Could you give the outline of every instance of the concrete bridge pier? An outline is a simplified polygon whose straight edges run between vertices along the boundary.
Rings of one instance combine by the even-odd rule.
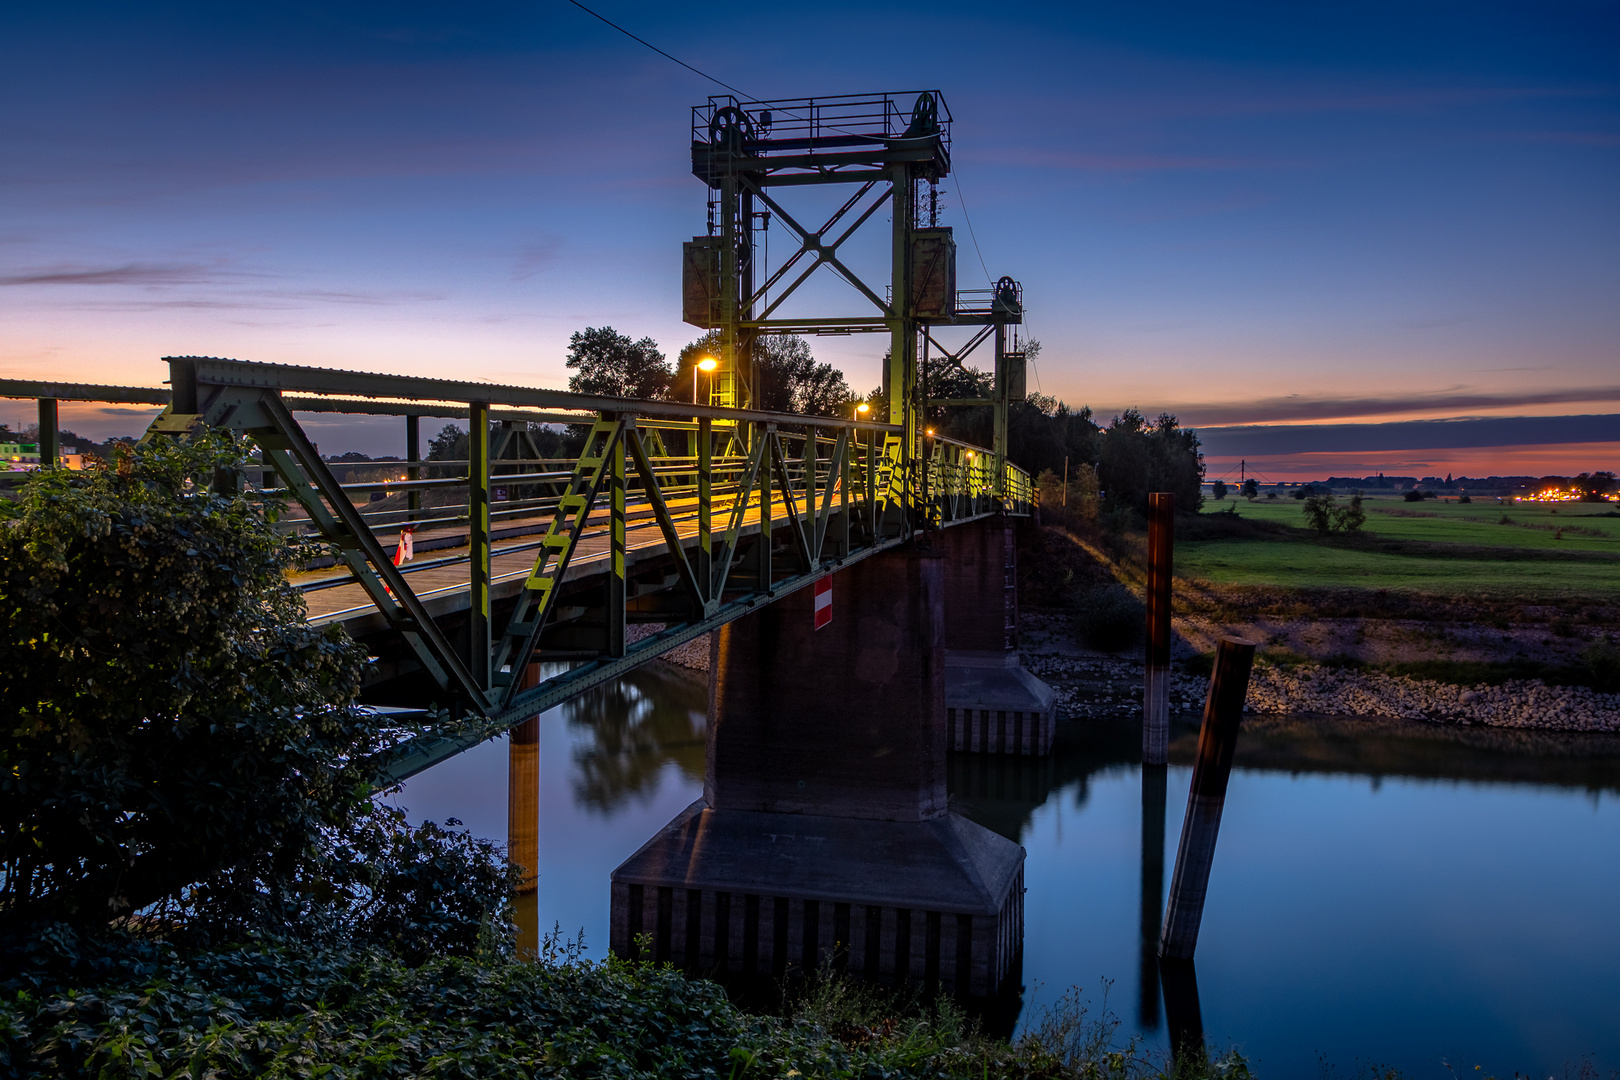
[[[1018,611],[1014,519],[998,515],[941,531],[935,542],[943,544],[949,557],[945,568],[946,614],[945,632],[946,698],[948,744],[952,750],[1038,756],[1050,753],[1055,724],[1055,691],[1021,667],[1018,651]]]
[[[894,551],[873,556],[833,576],[831,624],[816,630],[813,589],[805,588],[717,631],[712,645],[707,770],[704,794],[612,874],[611,948],[620,956],[643,955],[703,974],[768,977],[827,966],[884,983],[935,983],[966,997],[991,997],[1016,980],[1022,938],[1023,848],[947,810],[943,635],[945,558],[941,552]]]

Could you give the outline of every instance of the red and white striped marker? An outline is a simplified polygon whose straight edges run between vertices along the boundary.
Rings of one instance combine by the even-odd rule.
[[[818,630],[830,624],[832,616],[832,578],[828,576],[816,581],[814,588],[814,628]]]

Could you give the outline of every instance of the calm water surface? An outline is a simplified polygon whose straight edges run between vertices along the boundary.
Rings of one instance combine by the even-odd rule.
[[[1413,1077],[1495,1074],[1563,1077],[1588,1062],[1605,1078],[1620,1067],[1620,741],[1450,732],[1346,721],[1246,726],[1228,796],[1197,954],[1197,1002],[1211,1047],[1238,1046],[1265,1077],[1350,1076],[1372,1064],[1393,1064]],[[1024,1020],[1076,985],[1151,1046],[1166,1045],[1166,1017],[1155,970],[1142,962],[1143,888],[1151,873],[1154,836],[1144,836],[1144,795],[1133,730],[1075,724],[1046,763],[953,757],[951,779],[958,810],[1027,847]],[[706,688],[702,679],[654,665],[603,691],[547,714],[541,719],[538,905],[542,924],[584,934],[591,956],[607,951],[609,873],[701,792]],[[410,781],[396,799],[415,818],[459,818],[475,833],[502,841],[507,837],[507,746],[500,741],[481,746]],[[1191,771],[1174,763],[1168,770],[1163,878],[1167,886]],[[1171,757],[1189,763],[1195,732],[1183,731]]]

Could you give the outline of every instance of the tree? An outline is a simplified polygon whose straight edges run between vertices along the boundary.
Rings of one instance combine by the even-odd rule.
[[[667,396],[671,387],[672,373],[664,355],[650,336],[636,341],[605,326],[600,328],[591,328],[572,334],[566,365],[579,371],[569,379],[569,390],[578,393],[619,397],[657,399]]]
[[[753,369],[755,407],[771,411],[792,412],[824,416],[847,416],[853,396],[841,372],[828,363],[816,363],[807,340],[796,335],[762,337],[755,342]]]
[[[1256,479],[1250,478],[1244,481],[1241,486],[1241,493],[1246,499],[1252,500],[1258,497],[1258,485]]]
[[[1164,413],[1151,423],[1138,410],[1130,409],[1115,417],[1101,435],[1096,469],[1108,504],[1116,508],[1130,507],[1145,515],[1150,492],[1169,492],[1175,494],[1177,507],[1184,512],[1194,512],[1202,505],[1203,461],[1199,439],[1194,431],[1180,428],[1175,417]]]
[[[473,948],[481,915],[499,907],[507,871],[471,838],[416,832],[369,798],[378,777],[363,764],[398,738],[381,716],[354,705],[368,653],[335,626],[313,627],[287,574],[320,549],[289,540],[275,528],[276,511],[248,494],[211,492],[210,478],[249,466],[243,446],[222,433],[182,443],[159,439],[84,472],[45,468],[29,479],[18,503],[0,501],[0,609],[8,613],[0,637],[0,710],[9,722],[0,743],[0,931],[53,920],[99,929],[116,920],[165,932],[310,934],[319,928],[397,940],[427,926],[418,948]]]
[[[769,411],[800,413],[810,415],[847,417],[854,398],[841,372],[829,363],[816,363],[807,340],[795,334],[756,338],[753,345],[751,372],[752,407]],[[677,381],[671,396],[683,400],[690,394],[693,371],[704,356],[719,357],[720,334],[711,330],[682,349],[677,362]],[[706,401],[706,385],[700,375],[699,399]]]
[[[1326,492],[1310,494],[1304,501],[1302,511],[1310,528],[1322,534],[1337,531],[1351,533],[1359,531],[1365,522],[1365,514],[1362,504],[1362,495],[1352,496],[1348,504],[1338,504],[1336,496]]]
[[[1213,498],[1217,501],[1225,500],[1228,488],[1224,481],[1216,480],[1211,484],[1211,493]]]

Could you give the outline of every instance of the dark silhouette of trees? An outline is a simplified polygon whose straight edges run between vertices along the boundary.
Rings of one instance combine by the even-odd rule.
[[[854,397],[842,373],[831,364],[815,361],[808,341],[796,335],[759,337],[753,346],[752,371],[753,407],[767,411],[792,412],[822,416],[848,416]],[[676,366],[676,380],[670,396],[682,400],[690,399],[693,372],[698,361],[705,356],[719,357],[719,332],[711,331],[681,349]],[[708,376],[698,373],[699,400],[707,402]]]
[[[1114,418],[1101,435],[1097,468],[1106,503],[1113,509],[1130,508],[1145,514],[1150,492],[1171,492],[1176,496],[1177,509],[1195,513],[1202,505],[1203,455],[1196,431],[1181,428],[1175,417],[1164,413],[1151,423],[1136,409],[1129,409]]]
[[[635,341],[605,325],[600,328],[588,328],[572,335],[566,366],[579,372],[569,378],[568,389],[576,393],[651,399],[663,398],[670,392],[673,374],[665,357],[654,340],[648,337]]]
[[[211,492],[212,477],[249,467],[242,443],[212,432],[186,443],[158,440],[121,453],[113,464],[80,472],[47,468],[29,478],[18,502],[0,502],[0,601],[11,614],[0,637],[0,710],[8,719],[0,757],[0,938],[29,932],[26,927],[67,922],[97,933],[111,924],[215,940],[249,934],[380,939],[410,955],[474,949],[483,919],[502,906],[509,875],[492,847],[449,833],[408,829],[398,813],[369,799],[377,776],[363,763],[399,738],[383,716],[354,706],[368,652],[336,627],[309,624],[301,594],[285,577],[319,549],[290,540],[274,527],[276,513],[250,494]]]

